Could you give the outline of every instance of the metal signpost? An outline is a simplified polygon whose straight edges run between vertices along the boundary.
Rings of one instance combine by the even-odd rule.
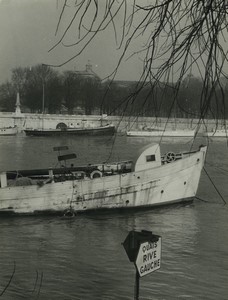
[[[140,278],[153,272],[159,269],[161,265],[161,237],[157,235],[152,234],[152,232],[143,230],[140,232],[134,231],[130,231],[128,235],[123,243],[124,248],[128,256],[129,260],[135,264],[136,268],[136,276],[135,295],[135,299],[138,300],[139,298],[139,282]]]

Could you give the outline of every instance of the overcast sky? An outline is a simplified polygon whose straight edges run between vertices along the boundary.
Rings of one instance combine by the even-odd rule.
[[[49,52],[59,39],[69,23],[69,21],[77,9],[75,3],[80,3],[80,1],[68,0],[68,4],[61,22],[57,36],[55,36],[55,33],[64,0],[0,0],[0,35],[1,39],[0,48],[0,84],[10,78],[12,69],[16,67],[31,67],[38,64],[60,65],[76,54],[80,50],[80,46],[72,47],[65,47],[61,43],[55,48]],[[115,42],[113,26],[107,30],[100,32],[97,39],[79,56],[62,67],[56,70],[75,70],[80,71],[85,69],[86,63],[90,60],[94,71],[102,79],[110,75],[113,71],[121,54]],[[138,80],[143,70],[143,63],[138,54],[133,57],[134,58],[123,62],[115,79],[128,80]],[[66,44],[75,42],[75,37],[78,36],[77,28],[77,24],[74,24],[64,40]],[[140,35],[134,40],[129,53],[140,50],[146,38],[145,34],[140,41]],[[124,15],[115,17],[117,27],[122,30],[122,22],[123,16]],[[86,25],[89,26],[94,11],[89,11],[87,15]],[[99,0],[99,10],[102,16],[102,5],[105,7],[106,0]],[[153,61],[153,66],[159,65],[164,61],[163,57],[160,62],[158,58]],[[227,45],[226,40],[222,38],[223,51],[227,52]],[[142,4],[148,4],[152,0],[138,0]],[[191,70],[194,75],[198,76],[197,72],[197,68]],[[127,9],[131,9],[131,4],[133,1],[129,0]],[[149,32],[153,32],[153,27],[150,27]],[[224,68],[227,73],[228,66],[227,65]],[[136,14],[137,21],[141,18]],[[202,71],[204,68],[199,64]],[[122,3],[116,1],[115,4]],[[120,39],[121,33],[117,37]],[[177,64],[176,69],[180,68]],[[76,19],[80,20],[80,16]]]
[[[49,53],[48,51],[56,42],[55,32],[63,0],[0,0],[0,35],[1,39],[0,48],[0,84],[4,82],[6,79],[10,79],[12,68],[19,67],[31,67],[34,65],[44,63],[57,65],[62,63],[76,53],[76,48],[66,48],[61,45]],[[89,59],[93,66],[93,70],[102,78],[109,75],[115,67],[118,57],[115,44],[113,40],[113,34],[107,31],[105,33],[78,58],[68,63],[58,70],[84,70]],[[142,61],[138,60],[131,60],[120,69],[117,79],[130,80],[137,80],[142,70]]]

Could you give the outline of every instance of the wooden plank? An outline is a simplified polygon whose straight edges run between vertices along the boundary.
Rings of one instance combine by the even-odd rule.
[[[72,153],[73,154],[69,154],[58,156],[58,161],[63,161],[76,158],[77,157],[76,154]]]
[[[69,149],[68,146],[60,146],[58,147],[53,147],[53,151],[57,151],[68,150]]]

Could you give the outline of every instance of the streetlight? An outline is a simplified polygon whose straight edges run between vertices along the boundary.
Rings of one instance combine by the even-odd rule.
[[[43,63],[42,66],[42,114],[44,114],[45,108],[45,67],[46,67]]]
[[[42,114],[44,114],[44,80],[42,76]]]

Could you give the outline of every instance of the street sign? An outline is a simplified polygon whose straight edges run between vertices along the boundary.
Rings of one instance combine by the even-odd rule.
[[[152,232],[150,231],[143,230],[140,232],[135,231],[133,230],[134,231],[130,231],[125,240],[123,243],[123,246],[127,254],[129,259],[131,262],[135,262],[139,250],[140,244],[147,241],[154,242],[158,241],[158,239],[160,236],[152,234]]]
[[[161,236],[153,234],[151,231],[143,230],[139,232],[131,230],[123,242],[123,246],[127,254],[130,261],[134,263],[136,267],[135,288],[135,298],[133,299],[139,300],[139,279],[144,276],[160,268],[161,260]]]
[[[159,269],[161,265],[161,237],[159,237],[157,241],[148,241],[141,243],[139,248],[137,257],[135,263],[137,269],[140,276],[141,277],[142,277],[150,273]]]

